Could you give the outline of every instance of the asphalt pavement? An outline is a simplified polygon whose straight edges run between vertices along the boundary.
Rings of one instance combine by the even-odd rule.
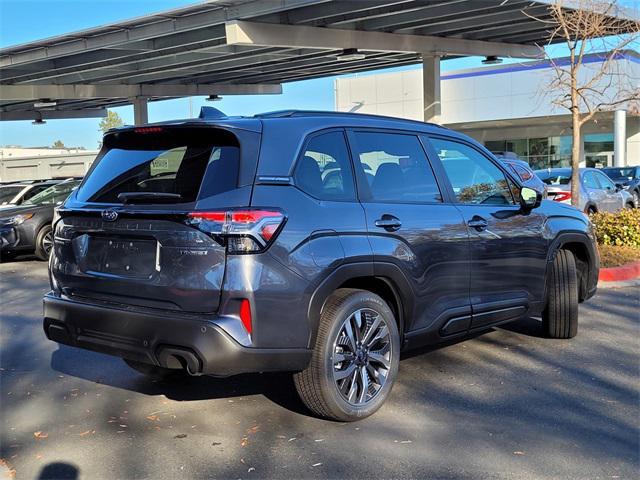
[[[530,318],[458,343],[407,353],[401,362],[398,380],[386,405],[376,415],[356,423],[336,423],[312,417],[298,400],[289,374],[247,375],[226,379],[201,377],[174,384],[150,381],[127,367],[119,358],[54,344],[45,338],[41,324],[41,297],[48,289],[46,264],[29,258],[0,264],[0,475],[28,479],[317,478],[494,478],[561,479],[638,478],[640,466],[640,288],[636,286],[602,290],[580,308],[579,336],[569,341],[542,339],[539,321]]]

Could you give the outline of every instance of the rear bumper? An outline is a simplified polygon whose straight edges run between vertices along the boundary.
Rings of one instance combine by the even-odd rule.
[[[173,312],[161,313],[136,311],[81,302],[62,297],[51,292],[44,297],[44,330],[47,338],[56,342],[168,368],[180,368],[186,365],[190,373],[225,377],[242,373],[272,371],[298,371],[307,367],[312,352],[307,349],[264,349],[244,347],[237,342],[213,319],[184,318]]]

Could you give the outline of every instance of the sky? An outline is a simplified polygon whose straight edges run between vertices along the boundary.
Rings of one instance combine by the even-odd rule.
[[[160,11],[197,3],[193,0],[0,0],[0,48],[115,22]],[[212,105],[229,115],[249,115],[259,112],[294,108],[301,109],[334,110],[334,81],[336,77],[317,79],[283,84],[283,94],[277,95],[227,96],[213,104],[204,101],[204,97],[153,102],[149,103],[149,118],[150,122],[197,116],[201,105]],[[67,146],[81,146],[91,150],[97,147],[101,134],[98,128],[99,119],[68,119],[64,120],[49,120],[43,125],[33,126],[30,121],[0,122],[0,145],[43,146],[51,145],[59,139]],[[443,61],[440,70],[445,71],[481,66],[482,57],[470,57]],[[129,124],[133,123],[133,107],[127,106],[113,109]],[[389,71],[414,68],[418,66],[411,66],[384,70]],[[556,48],[558,56],[564,54],[561,48]]]

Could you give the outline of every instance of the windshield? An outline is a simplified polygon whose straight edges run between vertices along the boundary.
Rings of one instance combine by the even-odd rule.
[[[24,202],[23,205],[43,205],[52,204],[54,205],[63,202],[68,197],[71,192],[81,181],[70,181],[60,183],[46,189]]]
[[[160,194],[156,197],[145,197],[161,201],[162,195],[176,203],[194,202],[200,193],[201,198],[236,189],[239,169],[239,151],[237,139],[229,132],[213,128],[166,129],[159,127],[149,127],[121,132],[106,136],[104,150],[78,191],[77,199],[82,202],[123,203],[123,193],[134,199],[136,194]],[[206,171],[207,180],[203,182]],[[201,184],[205,186],[200,192]]]
[[[539,171],[535,171],[536,175],[547,185],[569,185],[571,178],[571,172],[557,172]]]
[[[9,203],[15,196],[25,188],[24,186],[2,186],[0,189],[0,204],[4,205]]]
[[[611,178],[614,179],[621,179],[632,180],[634,177],[634,167],[630,168],[609,168],[603,169],[603,172]]]

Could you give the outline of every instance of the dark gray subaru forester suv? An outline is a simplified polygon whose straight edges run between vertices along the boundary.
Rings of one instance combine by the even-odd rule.
[[[436,125],[368,115],[321,112],[285,111],[240,118],[204,114],[198,119],[115,129],[106,134],[101,152],[84,181],[60,209],[50,267],[51,292],[44,297],[44,331],[51,340],[122,357],[132,368],[153,376],[184,371],[192,375],[228,376],[245,372],[292,371],[301,400],[317,415],[347,421],[369,416],[385,401],[396,378],[401,349],[450,340],[527,316],[541,316],[546,336],[569,339],[577,334],[578,303],[595,295],[599,262],[589,219],[572,207],[540,199],[542,194],[524,186],[483,147],[469,138]]]

